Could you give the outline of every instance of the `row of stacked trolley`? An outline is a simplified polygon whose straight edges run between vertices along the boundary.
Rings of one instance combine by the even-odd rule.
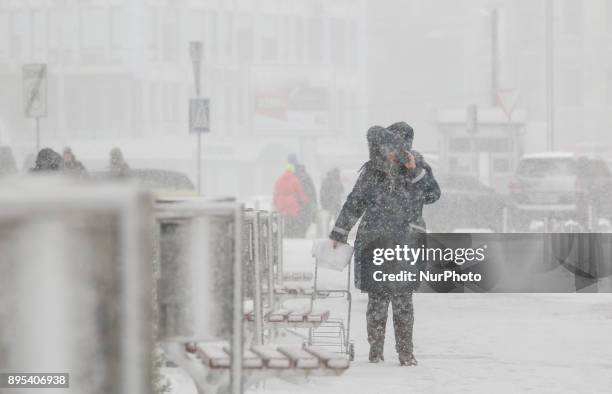
[[[319,307],[318,299],[333,297],[333,292],[320,290],[310,284],[298,286],[305,273],[283,273],[283,239],[281,219],[276,213],[243,209],[241,204],[231,200],[211,200],[197,197],[164,199],[157,198],[133,184],[85,184],[58,178],[17,179],[0,186],[0,371],[50,371],[70,373],[70,392],[133,394],[150,394],[155,392],[153,361],[162,349],[167,367],[180,367],[191,376],[199,393],[241,393],[252,384],[270,378],[294,379],[301,377],[342,375],[349,367],[348,322]],[[348,289],[341,298],[350,301]]]
[[[350,307],[349,277],[346,289],[317,289],[318,268],[313,264],[313,285],[293,280],[296,275],[284,272],[282,217],[276,212],[243,209],[239,203],[191,198],[180,200],[157,200],[155,209],[160,231],[160,271],[158,293],[160,312],[160,338],[170,359],[190,373],[201,392],[218,392],[233,387],[232,391],[241,392],[241,388],[271,377],[293,380],[297,377],[340,375],[349,368],[355,350],[349,339],[350,309],[344,318],[334,318],[329,310],[318,307],[319,299],[340,298]]]

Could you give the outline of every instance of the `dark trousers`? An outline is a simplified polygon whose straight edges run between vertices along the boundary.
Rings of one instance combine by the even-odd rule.
[[[300,219],[298,215],[288,215],[283,217],[284,226],[283,228],[284,236],[291,238],[303,238],[304,236],[302,235]]]
[[[301,212],[295,215],[288,215],[283,217],[284,223],[284,235],[289,238],[305,238],[307,231],[309,227],[312,222],[312,216],[306,216],[305,212]]]
[[[378,290],[368,293],[368,303],[366,317],[367,323],[368,341],[374,354],[383,354],[386,327],[389,305],[391,302],[393,313],[393,321],[396,343],[396,351],[400,354],[411,355],[413,352],[413,336],[414,314],[412,299],[412,291],[407,290],[401,291]]]

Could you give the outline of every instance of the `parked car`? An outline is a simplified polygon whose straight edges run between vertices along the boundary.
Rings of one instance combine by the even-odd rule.
[[[600,217],[609,217],[612,212],[612,204],[608,194],[612,191],[612,173],[603,159],[586,155],[562,152],[549,152],[544,153],[525,155],[519,162],[514,176],[509,185],[510,194],[513,204],[515,214],[520,221],[543,217],[568,218],[575,219],[582,225],[586,225],[590,214],[594,221]]]
[[[456,173],[435,174],[441,189],[441,198],[435,203],[424,207],[423,215],[429,232],[451,232],[468,229],[472,232],[502,231],[502,212],[505,205],[505,200],[491,188],[483,184],[475,178],[469,175]]]
[[[197,195],[194,185],[186,174],[176,171],[160,169],[131,169],[128,177],[137,181],[144,187],[153,191],[158,195],[169,197],[178,196],[191,196]],[[91,179],[96,180],[113,179],[112,175],[108,170],[89,173]]]

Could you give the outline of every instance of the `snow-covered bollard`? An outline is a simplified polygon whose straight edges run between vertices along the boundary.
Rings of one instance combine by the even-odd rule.
[[[134,185],[78,185],[65,179],[38,178],[18,180],[0,185],[0,333],[0,370],[24,373],[69,373],[69,393],[105,393],[140,394],[151,393],[151,351],[152,347],[150,301],[151,290],[149,225],[151,218],[150,199]]]

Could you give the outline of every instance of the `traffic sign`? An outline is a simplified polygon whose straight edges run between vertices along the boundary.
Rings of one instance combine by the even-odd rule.
[[[36,118],[45,117],[47,114],[47,79],[46,64],[27,64],[22,67],[23,90],[24,110],[25,117],[30,118]]]
[[[504,112],[509,120],[511,120],[513,112],[515,108],[519,98],[520,94],[519,90],[510,88],[511,89],[502,89],[498,90],[497,94],[498,100]]]
[[[210,131],[210,104],[209,99],[205,98],[194,98],[190,100],[190,108],[189,117],[190,133],[204,133]]]

